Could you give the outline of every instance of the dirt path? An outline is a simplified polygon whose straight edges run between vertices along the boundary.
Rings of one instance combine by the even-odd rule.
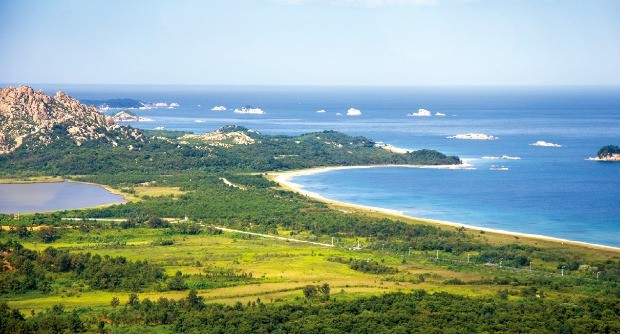
[[[334,245],[330,244],[315,242],[303,240],[289,238],[271,235],[244,231],[231,229],[222,227],[212,226],[213,228],[228,232],[240,233],[245,234],[258,236],[268,238],[276,239],[286,241],[302,243],[307,243],[315,245],[330,247],[334,247]]]
[[[239,233],[258,236],[266,238],[270,238],[285,241],[303,243],[307,243],[320,246],[331,247],[335,247],[332,244],[322,243],[296,239],[277,236],[266,234],[257,233],[231,229],[223,227],[213,226],[214,225],[199,224],[202,226],[210,226],[214,228],[222,231],[235,233]],[[97,221],[112,221],[119,222],[126,221],[126,219],[99,218],[89,218],[86,220]],[[82,218],[61,218],[64,220],[82,221]],[[181,221],[171,221],[171,223],[178,223]]]

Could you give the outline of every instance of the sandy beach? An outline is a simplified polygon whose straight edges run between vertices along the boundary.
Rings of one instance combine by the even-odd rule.
[[[390,144],[386,144],[379,147],[383,149],[389,151],[393,153],[403,154],[408,153],[414,151],[402,148],[395,147]]]
[[[463,227],[469,229],[516,237],[547,241],[556,243],[583,246],[590,248],[620,251],[620,248],[584,242],[533,234],[515,232],[475,226],[453,222],[436,220],[416,217],[406,215],[401,211],[377,207],[348,203],[326,198],[316,193],[304,190],[302,186],[292,181],[295,176],[310,175],[337,170],[388,167],[457,169],[476,169],[467,162],[472,160],[463,159],[463,164],[457,165],[424,166],[402,165],[384,165],[362,166],[349,166],[323,167],[301,170],[285,172],[273,172],[268,174],[272,180],[278,183],[283,187],[308,197],[330,204],[381,213],[392,217],[418,220],[425,223],[456,227]]]

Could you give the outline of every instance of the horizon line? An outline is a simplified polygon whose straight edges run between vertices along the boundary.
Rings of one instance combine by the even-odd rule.
[[[543,87],[567,87],[610,87],[608,88],[616,87],[620,88],[620,83],[616,84],[342,84],[344,83],[336,84],[270,84],[265,83],[237,84],[192,83],[75,83],[59,82],[55,83],[45,82],[28,82],[24,83],[10,82],[0,82],[1,87],[15,86],[52,85],[87,86],[166,86],[170,87],[191,86],[197,87],[201,86],[222,87],[419,87],[457,87],[461,88],[480,87]]]

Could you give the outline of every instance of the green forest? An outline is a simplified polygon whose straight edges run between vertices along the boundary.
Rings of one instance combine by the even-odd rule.
[[[154,175],[193,170],[207,172],[220,171],[266,171],[285,170],[324,166],[340,166],[390,164],[422,164],[426,165],[457,164],[461,162],[457,156],[448,156],[433,150],[421,150],[403,154],[395,154],[374,146],[374,141],[364,137],[353,137],[334,131],[326,131],[293,137],[263,135],[239,126],[226,126],[219,130],[223,132],[242,131],[257,142],[251,145],[234,145],[230,147],[185,144],[173,137],[180,132],[156,131],[147,132],[150,136],[140,141],[130,140],[119,140],[117,147],[104,146],[94,141],[78,146],[68,139],[62,137],[66,130],[60,128],[56,129],[58,139],[49,145],[35,151],[25,145],[10,154],[0,155],[0,174],[13,175],[33,175],[42,173],[51,175],[118,174],[116,173],[137,174],[146,173]]]

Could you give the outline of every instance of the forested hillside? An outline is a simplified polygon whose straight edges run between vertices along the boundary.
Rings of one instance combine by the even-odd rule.
[[[79,146],[59,133],[56,140],[43,148],[32,150],[26,147],[20,147],[10,154],[0,155],[0,175],[30,174],[41,173],[60,175],[139,173],[157,174],[176,171],[197,170],[205,172],[230,170],[263,171],[294,169],[323,166],[394,164],[417,164],[432,165],[461,163],[458,157],[448,156],[433,150],[422,150],[404,154],[396,154],[374,146],[374,142],[364,137],[353,137],[333,131],[328,131],[292,137],[260,135],[242,127],[241,131],[256,139],[253,144],[224,146],[198,142],[190,144],[183,140],[169,139],[169,135],[158,133],[154,136],[142,141],[128,139],[119,141],[117,147],[103,146],[96,142],[85,142]]]

